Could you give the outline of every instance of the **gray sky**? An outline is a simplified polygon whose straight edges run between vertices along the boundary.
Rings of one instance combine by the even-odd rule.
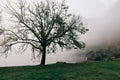
[[[118,0],[66,0],[67,4],[69,5],[70,9],[71,12],[81,16],[84,18],[84,21],[88,28],[89,28],[89,32],[83,36],[83,41],[85,41],[87,45],[87,47],[90,47],[97,44],[102,43],[105,41],[110,41],[117,37],[118,32],[119,34],[120,26],[119,22],[120,20],[120,15],[119,17],[120,12],[119,7],[120,1]],[[0,57],[0,66],[7,66],[22,65],[26,65],[37,64],[37,62],[33,63],[31,60],[31,55],[32,54],[28,53],[30,51],[26,51],[22,56],[22,54],[18,55],[14,54],[10,55],[7,59],[5,59],[2,57]],[[77,51],[73,50],[75,51],[70,51],[60,52],[59,50],[59,54],[55,54],[49,55],[47,57],[47,63],[53,63],[57,61],[61,61],[74,62],[81,60],[82,56],[78,56],[78,51]],[[5,0],[1,0],[1,1],[2,6],[5,2]],[[4,13],[3,16],[5,18],[8,18],[4,16],[6,15]]]

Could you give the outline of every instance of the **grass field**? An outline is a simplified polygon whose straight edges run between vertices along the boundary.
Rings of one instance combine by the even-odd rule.
[[[12,67],[0,68],[0,80],[120,80],[120,61],[89,61],[84,63],[68,64],[54,64],[48,65],[44,67],[45,66],[32,66],[16,67]]]

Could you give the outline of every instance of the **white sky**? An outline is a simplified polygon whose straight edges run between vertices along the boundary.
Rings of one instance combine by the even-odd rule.
[[[95,18],[96,20],[100,18],[99,17],[105,16],[117,2],[119,0],[66,0],[66,1],[70,8],[71,12],[79,15],[85,17],[86,20],[93,19]],[[25,54],[21,55],[17,55],[13,54],[11,55],[6,59],[5,59],[2,57],[0,57],[0,66],[5,66],[20,65],[26,65],[35,64],[37,63],[32,63],[31,58],[30,60],[31,56],[30,54],[26,52]],[[66,51],[69,53],[63,52],[62,52],[59,54],[51,55],[48,57],[47,58],[47,63],[50,63],[58,61],[71,61],[75,62],[76,61],[75,58],[76,58],[75,54],[74,55],[74,57],[72,53],[74,53],[76,52],[72,51],[68,51],[70,52]],[[100,33],[97,34],[97,32],[99,28],[94,26],[93,28],[91,27],[88,29],[92,30],[86,34],[89,34],[85,37],[89,37],[87,39],[91,40],[91,42],[95,40],[92,39],[94,39],[93,37],[99,36]],[[5,0],[1,0],[0,4],[3,5],[5,2]],[[90,20],[87,25],[91,24]],[[93,20],[92,24],[93,22],[92,26],[93,25],[95,24]],[[61,54],[64,53],[66,54]],[[4,17],[4,14],[3,15]]]
[[[85,18],[92,17],[92,18],[95,17],[100,16],[105,14],[118,0],[67,0],[67,1],[70,6],[70,7],[73,11],[74,12],[80,14],[82,16],[87,17]]]

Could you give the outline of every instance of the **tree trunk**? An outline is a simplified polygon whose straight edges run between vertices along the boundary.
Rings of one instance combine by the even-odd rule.
[[[43,46],[42,55],[41,61],[41,65],[45,66],[43,65],[45,65],[46,55],[46,46]]]

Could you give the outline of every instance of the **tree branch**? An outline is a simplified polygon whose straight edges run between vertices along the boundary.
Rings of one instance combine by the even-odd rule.
[[[13,43],[7,44],[5,45],[8,46],[12,46],[16,44],[22,43],[26,43],[31,45],[32,46],[37,49],[41,49],[40,48],[35,46],[35,45],[30,42],[18,41]]]
[[[25,41],[30,41],[39,43],[39,41],[31,39],[25,39],[21,37],[20,37],[14,32],[10,30],[6,30],[4,31],[9,31],[15,35],[18,39]]]
[[[42,42],[39,36],[33,29],[28,26],[25,22],[21,21],[21,23],[22,23],[34,34],[41,44],[42,44]]]

